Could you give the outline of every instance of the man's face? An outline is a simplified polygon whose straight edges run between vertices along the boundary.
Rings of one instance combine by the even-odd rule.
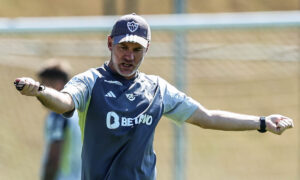
[[[137,70],[142,62],[147,51],[147,48],[145,48],[141,45],[137,43],[127,42],[120,43],[114,45],[111,37],[108,37],[108,48],[110,49],[111,53],[111,59],[109,63],[109,67],[115,72],[116,72],[127,79],[130,79],[134,77]]]

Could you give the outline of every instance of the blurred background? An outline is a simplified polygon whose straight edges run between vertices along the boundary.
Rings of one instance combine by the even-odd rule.
[[[181,30],[153,28],[152,40],[149,52],[140,70],[146,73],[158,75],[175,85],[209,109],[219,109],[255,115],[283,114],[294,119],[296,127],[279,136],[268,133],[261,134],[256,131],[242,132],[225,132],[202,129],[188,124],[178,130],[169,119],[163,118],[157,127],[154,144],[157,157],[157,180],[185,179],[189,180],[208,179],[251,179],[294,180],[299,179],[299,108],[299,60],[300,32],[299,25],[258,25],[249,27],[223,26],[202,27]],[[1,31],[2,22],[21,22],[19,17],[101,16],[118,15],[135,12],[151,19],[151,15],[183,13],[190,14],[206,13],[208,18],[220,13],[227,13],[283,11],[292,11],[299,10],[299,0],[254,0],[250,1],[234,0],[167,0],[163,1],[155,0],[47,0],[0,0],[0,78],[3,83],[0,87],[0,180],[33,180],[38,179],[43,146],[43,135],[44,121],[47,111],[35,98],[21,96],[13,87],[14,78],[26,76],[36,78],[36,73],[43,63],[51,57],[70,62],[73,75],[103,64],[110,57],[106,45],[106,40],[109,30],[43,32]]]

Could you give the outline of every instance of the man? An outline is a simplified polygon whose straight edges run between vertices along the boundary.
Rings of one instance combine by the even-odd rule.
[[[156,178],[156,158],[153,148],[153,138],[156,125],[164,114],[178,124],[187,122],[204,128],[235,131],[250,130],[269,131],[276,134],[281,134],[285,129],[293,127],[293,119],[279,115],[272,115],[265,117],[261,117],[207,109],[194,100],[178,90],[160,77],[139,72],[138,69],[144,58],[149,47],[151,36],[150,27],[143,18],[135,14],[124,15],[116,21],[108,38],[107,44],[111,54],[110,60],[97,69],[91,69],[72,78],[61,92],[46,87],[42,92],[38,90],[40,83],[30,78],[21,78],[15,79],[25,86],[19,93],[29,96],[35,96],[47,107],[58,113],[70,116],[77,108],[80,119],[80,123],[83,136],[82,169],[82,179],[87,180],[103,179],[114,180],[152,180]]]
[[[41,180],[77,180],[81,179],[81,150],[82,146],[80,129],[79,127],[77,114],[73,114],[75,115],[69,119],[65,118],[61,115],[54,112],[50,112],[46,120],[45,125],[45,148],[43,158],[43,162],[41,176]],[[39,81],[44,85],[52,88],[58,91],[62,90],[64,86],[69,80],[68,69],[68,64],[53,60],[51,60],[46,63],[45,67],[41,69],[38,73]]]

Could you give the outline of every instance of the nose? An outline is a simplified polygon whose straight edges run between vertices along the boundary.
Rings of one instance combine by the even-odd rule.
[[[134,60],[134,55],[133,51],[128,50],[125,55],[125,59],[128,60]]]

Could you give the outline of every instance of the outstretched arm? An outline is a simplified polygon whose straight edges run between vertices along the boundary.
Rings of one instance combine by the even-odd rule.
[[[63,93],[51,88],[47,87],[46,86],[43,90],[39,90],[40,84],[39,82],[35,81],[30,78],[25,77],[21,78],[18,78],[15,80],[19,83],[19,87],[23,88],[19,88],[19,92],[23,95],[30,96],[34,96],[46,107],[55,112],[60,114],[72,111],[75,107],[74,103],[70,95],[66,93]]]
[[[256,130],[260,129],[260,117],[256,116],[240,114],[225,111],[213,110],[209,110],[200,105],[199,105],[196,111],[192,115],[186,122],[208,129],[212,129],[230,131]],[[276,134],[281,134],[285,130],[293,127],[293,120],[287,117],[280,115],[270,115],[265,118],[266,126],[266,130]]]

